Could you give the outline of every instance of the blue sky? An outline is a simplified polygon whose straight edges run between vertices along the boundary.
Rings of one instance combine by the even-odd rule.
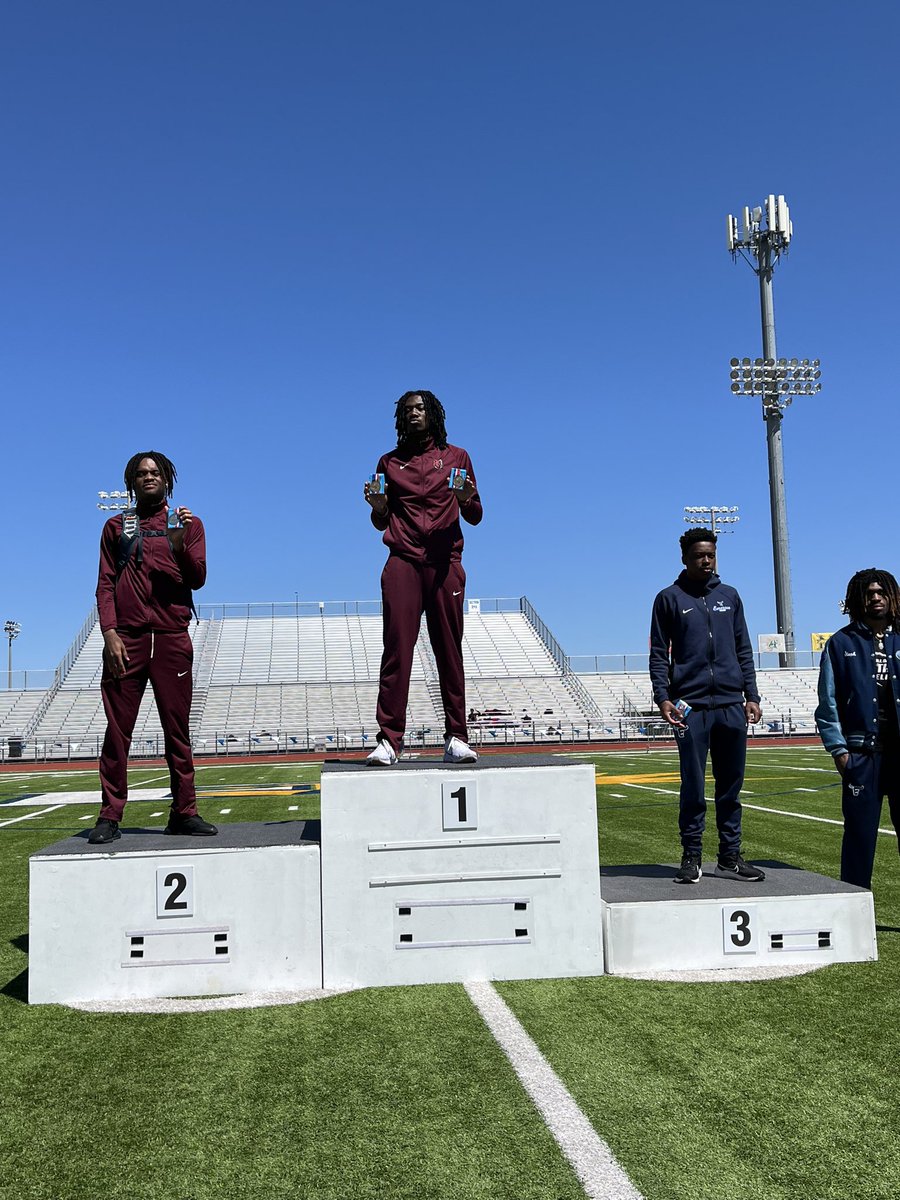
[[[528,595],[570,654],[642,651],[653,595],[676,575],[683,505],[739,504],[742,522],[720,548],[721,574],[742,591],[752,634],[775,629],[764,422],[757,400],[731,398],[727,359],[761,352],[756,277],[725,251],[725,214],[783,192],[791,205],[795,242],[775,277],[779,353],[822,358],[823,392],[790,408],[784,430],[797,643],[841,623],[837,603],[849,575],[863,565],[899,569],[886,498],[899,423],[890,352],[897,330],[897,5],[792,2],[775,11],[714,3],[606,5],[570,0],[271,2],[34,3],[2,6],[2,378],[7,554],[0,584],[0,618],[21,621],[15,667],[54,667],[92,604],[100,527],[96,490],[121,486],[121,468],[133,451],[155,445],[178,465],[177,499],[205,518],[211,567],[202,602],[376,598],[384,551],[361,499],[361,482],[393,440],[393,402],[407,388],[430,387],[446,404],[449,438],[471,452],[487,514],[465,549],[469,596]]]

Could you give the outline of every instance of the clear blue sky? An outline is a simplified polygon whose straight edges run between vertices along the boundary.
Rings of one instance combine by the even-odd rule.
[[[752,635],[775,628],[764,426],[758,400],[731,398],[727,359],[761,352],[756,277],[725,251],[725,214],[783,192],[791,205],[796,238],[774,281],[779,353],[822,358],[824,391],[788,410],[784,436],[798,648],[841,622],[836,603],[851,572],[872,563],[900,570],[888,499],[899,431],[892,354],[897,328],[898,6],[803,1],[769,8],[713,3],[608,5],[582,0],[446,0],[53,2],[17,2],[2,11],[2,367],[6,550],[0,588],[0,618],[21,621],[15,667],[55,666],[92,603],[100,527],[96,490],[121,486],[122,465],[135,450],[156,446],[178,465],[177,497],[206,520],[211,571],[200,601],[376,598],[384,551],[361,498],[362,479],[393,441],[392,404],[406,388],[429,387],[445,402],[450,439],[471,451],[487,513],[465,552],[469,596],[528,595],[570,654],[644,650],[652,595],[676,576],[684,504],[739,504],[742,524],[720,547],[721,575],[742,590]]]

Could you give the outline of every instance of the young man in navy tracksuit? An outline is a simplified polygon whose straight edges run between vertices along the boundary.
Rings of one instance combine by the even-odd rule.
[[[400,756],[405,731],[407,702],[414,651],[423,612],[436,663],[445,718],[445,762],[476,762],[477,754],[468,745],[462,648],[465,575],[461,561],[463,542],[460,517],[473,526],[481,522],[483,511],[468,453],[447,442],[444,407],[430,391],[406,392],[396,404],[397,447],[380,458],[375,473],[384,477],[384,493],[367,481],[363,494],[371,509],[371,520],[390,552],[381,578],[384,644],[377,706],[378,744],[368,758],[369,765],[390,766]],[[450,485],[452,469],[464,472],[453,489]]]
[[[715,808],[719,843],[715,875],[747,882],[762,882],[765,873],[741,858],[741,807],[739,796],[743,784],[746,755],[747,723],[758,723],[761,715],[751,644],[740,597],[734,588],[722,583],[716,573],[716,535],[708,529],[690,529],[680,540],[684,569],[674,584],[657,594],[652,611],[649,666],[654,699],[666,721],[675,728],[681,775],[679,824],[683,854],[676,882],[699,883],[702,876],[702,841],[706,814],[705,779],[707,756],[711,757],[715,786]]]
[[[168,834],[213,836],[218,830],[197,814],[189,720],[192,697],[192,644],[188,630],[192,607],[192,589],[203,587],[206,577],[206,548],[203,524],[186,506],[177,508],[177,521],[169,522],[169,504],[176,476],[174,465],[157,450],[135,454],[125,467],[124,482],[135,507],[106,521],[101,537],[97,597],[100,626],[104,641],[101,693],[108,723],[99,763],[102,803],[99,818],[87,841],[102,845],[120,838],[119,826],[127,798],[127,767],[132,734],[148,680],[152,687],[162,725],[173,800],[166,829]]]
[[[883,798],[887,794],[892,824],[900,836],[900,677],[900,633],[895,628],[900,618],[900,590],[892,574],[872,568],[854,574],[848,584],[843,608],[853,620],[830,638],[821,655],[816,722],[824,747],[831,753],[842,780],[842,805],[844,828],[841,856],[841,880],[866,888],[870,888]]]

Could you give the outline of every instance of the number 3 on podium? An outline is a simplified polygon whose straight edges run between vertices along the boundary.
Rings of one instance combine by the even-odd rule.
[[[755,954],[757,950],[757,927],[755,906],[743,906],[727,905],[722,908],[723,930],[723,950],[725,954]]]

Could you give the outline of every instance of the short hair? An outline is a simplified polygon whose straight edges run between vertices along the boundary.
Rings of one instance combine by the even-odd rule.
[[[174,464],[163,454],[155,450],[148,450],[133,455],[126,465],[124,472],[124,481],[130,498],[134,498],[137,473],[141,461],[147,458],[153,459],[159,470],[166,487],[166,495],[171,498],[177,477],[177,473]]]
[[[717,535],[711,530],[703,528],[691,528],[680,537],[679,542],[681,549],[683,560],[691,546],[699,542],[710,542],[715,545],[717,542]]]
[[[848,582],[845,598],[841,605],[843,612],[847,614],[854,620],[863,620],[865,613],[865,592],[872,582],[879,584],[884,591],[889,607],[888,619],[893,622],[900,618],[900,588],[894,576],[888,572],[873,567],[857,572]]]
[[[404,393],[397,402],[395,412],[395,426],[398,437],[398,446],[402,446],[411,437],[404,403],[413,396],[420,396],[424,404],[430,434],[438,448],[443,449],[447,447],[447,436],[445,426],[445,411],[440,401],[430,390],[416,389]]]

